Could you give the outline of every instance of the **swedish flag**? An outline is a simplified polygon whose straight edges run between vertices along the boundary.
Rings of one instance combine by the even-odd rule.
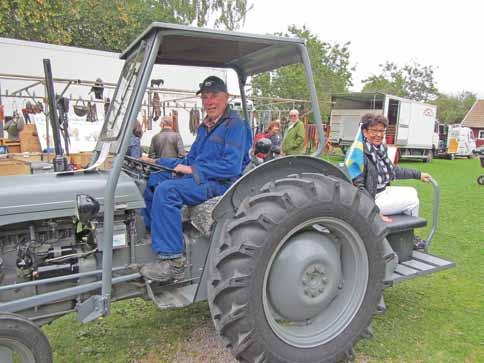
[[[347,170],[352,180],[362,174],[364,169],[364,159],[363,136],[361,131],[361,127],[359,130],[352,145],[351,146],[346,155],[344,163]]]

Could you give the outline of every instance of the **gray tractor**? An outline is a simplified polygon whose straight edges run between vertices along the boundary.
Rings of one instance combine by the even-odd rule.
[[[374,314],[384,310],[383,289],[403,280],[451,267],[453,263],[428,254],[428,247],[435,231],[438,203],[436,198],[433,226],[425,251],[412,251],[413,229],[427,225],[424,219],[396,215],[391,224],[383,223],[374,202],[352,185],[343,171],[318,157],[324,144],[320,113],[307,50],[303,40],[225,32],[155,22],[121,54],[125,63],[92,160],[88,168],[81,171],[0,178],[0,362],[52,362],[52,354],[49,342],[39,327],[71,312],[77,312],[80,322],[88,322],[108,314],[111,302],[136,297],[151,299],[161,309],[184,306],[207,299],[216,329],[237,360],[244,362],[333,362],[353,360],[353,346],[361,337],[371,336],[370,324]],[[248,119],[245,85],[249,76],[302,62],[305,71],[320,140],[316,155],[277,158],[253,168],[231,186],[223,196],[184,210],[184,234],[188,268],[183,279],[167,284],[144,280],[136,267],[155,259],[139,213],[144,204],[142,195],[147,175],[157,167],[125,157],[130,137],[154,64],[216,67],[234,69],[238,76],[244,116]],[[113,167],[107,172],[98,167],[110,156]]]

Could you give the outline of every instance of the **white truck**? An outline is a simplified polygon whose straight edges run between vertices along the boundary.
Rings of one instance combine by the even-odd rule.
[[[438,146],[438,124],[436,120],[436,106],[382,93],[347,93],[332,95],[332,108],[330,120],[330,133],[329,140],[332,145],[341,147],[344,153],[353,141],[358,129],[361,117],[366,113],[384,114],[388,119],[389,123],[386,133],[386,143],[397,148],[397,158],[420,159],[427,163],[431,161]]]
[[[451,125],[445,124],[439,124],[439,144],[437,152],[437,156],[448,158],[452,160],[457,156],[470,158],[475,156],[476,148],[476,142],[475,137],[471,128],[465,127],[458,124]]]

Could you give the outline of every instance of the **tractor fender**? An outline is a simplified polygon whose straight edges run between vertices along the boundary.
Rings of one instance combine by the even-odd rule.
[[[311,173],[318,173],[337,177],[350,182],[350,180],[343,170],[326,161],[316,157],[301,155],[289,156],[273,159],[262,164],[246,173],[240,178],[227,190],[214,209],[213,213],[213,217],[216,222],[221,219],[228,213],[234,213],[244,198],[250,195],[254,195],[258,193],[261,187],[270,181],[282,178],[292,174]]]
[[[287,156],[271,160],[264,163],[246,173],[232,185],[218,202],[213,211],[212,215],[214,222],[212,227],[211,241],[223,232],[220,227],[223,223],[219,223],[226,218],[231,218],[236,212],[241,202],[248,196],[258,194],[262,186],[271,181],[283,178],[293,174],[312,173],[317,173],[332,176],[350,182],[350,180],[343,170],[324,160],[310,156],[296,155],[298,156]],[[214,244],[210,243],[202,274],[194,301],[207,300],[207,263],[209,255],[215,252]]]

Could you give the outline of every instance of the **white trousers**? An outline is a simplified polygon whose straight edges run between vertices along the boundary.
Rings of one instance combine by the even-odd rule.
[[[375,195],[375,204],[379,207],[381,214],[385,215],[385,216],[397,214],[404,214],[418,217],[419,213],[419,200],[416,189],[412,187],[400,186],[389,186],[383,191]]]

